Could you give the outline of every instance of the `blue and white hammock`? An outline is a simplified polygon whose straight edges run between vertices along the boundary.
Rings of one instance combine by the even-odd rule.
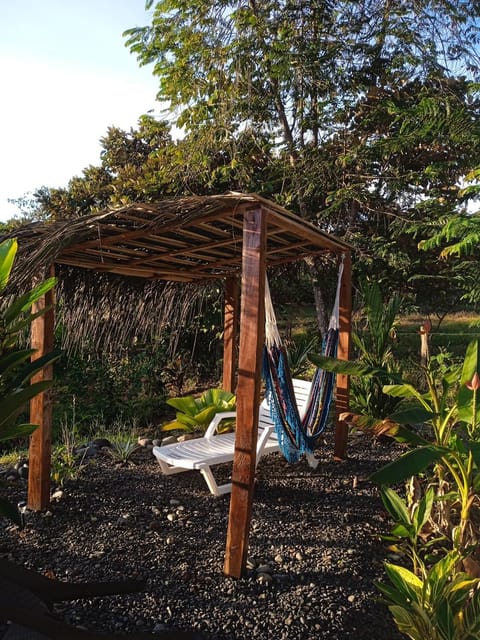
[[[268,282],[266,280],[265,293],[265,313],[266,319],[263,369],[266,391],[266,397],[270,407],[270,414],[274,424],[281,452],[289,463],[297,462],[304,454],[311,466],[316,467],[317,463],[313,453],[317,440],[326,427],[335,383],[335,374],[317,368],[313,377],[311,389],[304,413],[301,415],[296,402],[286,348],[284,346],[280,337],[272,304]],[[330,319],[328,331],[323,340],[322,351],[325,356],[336,357],[339,328],[339,302],[343,265],[343,259],[339,267],[338,281],[334,306]]]

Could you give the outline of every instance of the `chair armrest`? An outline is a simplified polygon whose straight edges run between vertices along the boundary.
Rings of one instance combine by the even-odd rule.
[[[220,424],[224,419],[236,417],[236,411],[231,411],[227,412],[220,412],[216,414],[210,423],[205,432],[204,437],[208,439],[214,436]]]

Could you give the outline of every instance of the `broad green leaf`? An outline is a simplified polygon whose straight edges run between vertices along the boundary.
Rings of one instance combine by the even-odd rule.
[[[389,416],[391,420],[400,424],[417,424],[427,422],[433,418],[435,414],[423,406],[418,406],[395,412]]]
[[[309,354],[308,357],[311,362],[323,370],[348,375],[369,376],[388,375],[387,371],[381,368],[368,366],[362,363],[337,359],[317,354]]]
[[[171,406],[180,411],[192,416],[198,412],[198,407],[195,400],[192,396],[183,396],[185,397],[171,398],[165,402],[170,406]]]
[[[471,451],[473,459],[478,469],[480,470],[480,442],[472,441],[471,441],[467,443],[467,448]]]
[[[392,585],[386,584],[378,581],[374,581],[374,584],[379,591],[390,601],[403,607],[409,607],[409,599],[404,593],[400,591]]]
[[[384,393],[393,397],[406,398],[415,398],[428,410],[429,408],[426,404],[425,400],[422,394],[415,389],[412,385],[408,384],[395,384],[393,385],[384,385],[382,389]]]
[[[176,421],[188,427],[195,428],[199,425],[195,417],[189,415],[185,413],[177,413],[176,416]]]
[[[14,392],[0,399],[0,428],[1,430],[1,425],[14,418],[20,414],[23,408],[24,404],[41,392],[46,390],[52,385],[52,381],[41,381],[31,384],[24,388]]]
[[[49,278],[35,287],[30,291],[16,299],[4,313],[4,321],[7,326],[11,324],[19,315],[21,313],[28,310],[32,305],[35,302],[56,285],[56,278]]]
[[[0,516],[7,518],[16,524],[20,527],[24,527],[23,526],[21,515],[17,507],[4,498],[0,496]]]
[[[218,408],[214,406],[211,406],[204,409],[200,412],[195,415],[195,420],[198,425],[208,425],[212,420],[216,413],[218,413]]]
[[[27,436],[31,435],[38,427],[38,425],[30,424],[4,424],[0,426],[0,441],[2,442],[11,439],[15,439],[20,437]]]
[[[0,243],[0,291],[3,291],[8,283],[12,267],[14,262],[18,247],[16,239],[9,239]]]
[[[18,366],[23,363],[27,360],[35,353],[35,349],[25,349],[3,354],[0,357],[0,375],[4,375],[11,369]]]
[[[437,605],[435,613],[435,619],[443,638],[446,640],[455,640],[456,636],[456,632],[453,613],[451,608],[447,599],[441,599]]]
[[[423,496],[414,512],[413,517],[413,521],[415,528],[416,532],[419,533],[428,520],[429,520],[434,500],[434,490],[431,486]]]
[[[393,430],[388,434],[393,436],[396,441],[402,443],[407,443],[416,446],[421,446],[430,444],[430,442],[418,434],[414,431],[402,425],[398,425],[394,432]]]
[[[385,563],[385,570],[391,582],[400,592],[404,594],[407,599],[418,602],[421,596],[423,584],[419,578],[415,574],[404,567],[398,565],[394,565],[389,563]]]
[[[460,384],[457,397],[458,419],[471,424],[473,420],[480,421],[480,392],[476,392],[477,399],[476,416],[473,416],[474,396],[474,391],[468,388],[466,384],[471,382],[475,373],[480,373],[479,340],[474,340],[469,343],[467,348],[462,370]]]
[[[160,431],[165,432],[176,430],[185,430],[186,426],[176,420],[175,420],[161,426]]]
[[[434,601],[440,597],[444,597],[443,593],[445,588],[446,583],[450,580],[453,572],[454,574],[455,567],[459,560],[459,554],[455,550],[442,557],[437,563],[435,563],[428,573],[427,580],[431,595],[431,600]]]
[[[403,524],[398,524],[393,527],[391,532],[394,537],[394,539],[403,538],[411,538],[413,533],[413,527],[407,527]]]
[[[399,495],[399,494],[389,487],[381,486],[381,499],[386,509],[395,521],[403,524],[408,527],[411,523],[409,511],[404,500]]]
[[[419,447],[404,454],[395,460],[385,466],[371,476],[371,480],[376,483],[382,485],[390,485],[404,480],[424,470],[430,465],[440,459],[448,450],[432,445],[427,446]]]
[[[54,307],[51,305],[46,307],[35,313],[26,312],[19,316],[13,322],[8,325],[8,331],[12,336],[16,335],[32,324],[33,320],[44,315],[48,311]]]
[[[55,350],[30,362],[24,366],[11,383],[15,386],[19,386],[22,385],[29,380],[46,366],[52,364],[61,357],[61,353],[59,350]]]
[[[464,360],[460,382],[460,386],[465,386],[465,384],[471,381],[475,373],[480,373],[480,344],[478,340],[473,340],[467,345],[466,354]]]

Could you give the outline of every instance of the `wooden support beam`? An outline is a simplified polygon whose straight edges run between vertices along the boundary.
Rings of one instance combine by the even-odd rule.
[[[348,360],[350,356],[351,333],[352,293],[351,276],[351,253],[345,251],[343,273],[341,283],[339,306],[339,340],[337,354],[338,359]],[[336,459],[344,459],[346,455],[348,431],[348,425],[339,419],[340,414],[349,410],[349,396],[350,384],[348,375],[341,374],[337,374],[336,383],[336,421],[334,455]]]
[[[266,235],[266,215],[262,207],[244,211],[244,223],[242,261],[240,339],[237,391],[237,418],[234,461],[233,460],[232,484],[224,570],[226,575],[238,578],[244,573],[246,564],[255,478],[256,450],[258,427],[258,413],[260,398],[262,351],[264,340],[264,314]]]
[[[39,511],[48,507],[50,500],[51,447],[52,427],[52,393],[50,389],[35,396],[30,402],[30,423],[40,425],[30,437],[29,458],[28,495],[27,504],[30,509]],[[48,292],[32,306],[32,312],[36,313],[51,306],[44,314],[34,319],[31,325],[31,347],[37,352],[32,356],[32,360],[38,358],[52,351],[54,340],[54,294],[53,289]],[[31,382],[53,379],[53,365],[50,364],[32,378]],[[52,266],[51,275],[54,275]]]
[[[224,339],[223,362],[223,388],[227,391],[234,392],[235,386],[236,362],[236,352],[237,334],[239,310],[239,287],[238,278],[234,277],[226,278],[225,285],[224,316]]]

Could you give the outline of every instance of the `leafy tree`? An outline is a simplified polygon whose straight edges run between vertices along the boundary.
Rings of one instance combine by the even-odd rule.
[[[268,0],[208,1],[162,0],[155,3],[151,25],[127,30],[127,43],[143,65],[154,63],[154,72],[159,78],[159,98],[168,102],[177,122],[197,143],[197,155],[219,148],[227,151],[222,169],[226,174],[243,160],[237,155],[237,136],[248,130],[252,141],[263,138],[276,150],[274,162],[282,180],[276,199],[327,229],[349,239],[360,247],[364,268],[383,274],[397,273],[399,282],[408,282],[415,270],[428,271],[434,257],[416,256],[418,241],[428,229],[417,224],[426,217],[426,200],[429,204],[428,221],[444,213],[442,198],[453,199],[453,186],[470,168],[478,138],[478,103],[462,73],[471,80],[475,71],[476,20],[480,10],[478,3],[368,0],[336,2],[313,0],[302,3]],[[146,8],[153,8],[153,0],[146,1]]]

